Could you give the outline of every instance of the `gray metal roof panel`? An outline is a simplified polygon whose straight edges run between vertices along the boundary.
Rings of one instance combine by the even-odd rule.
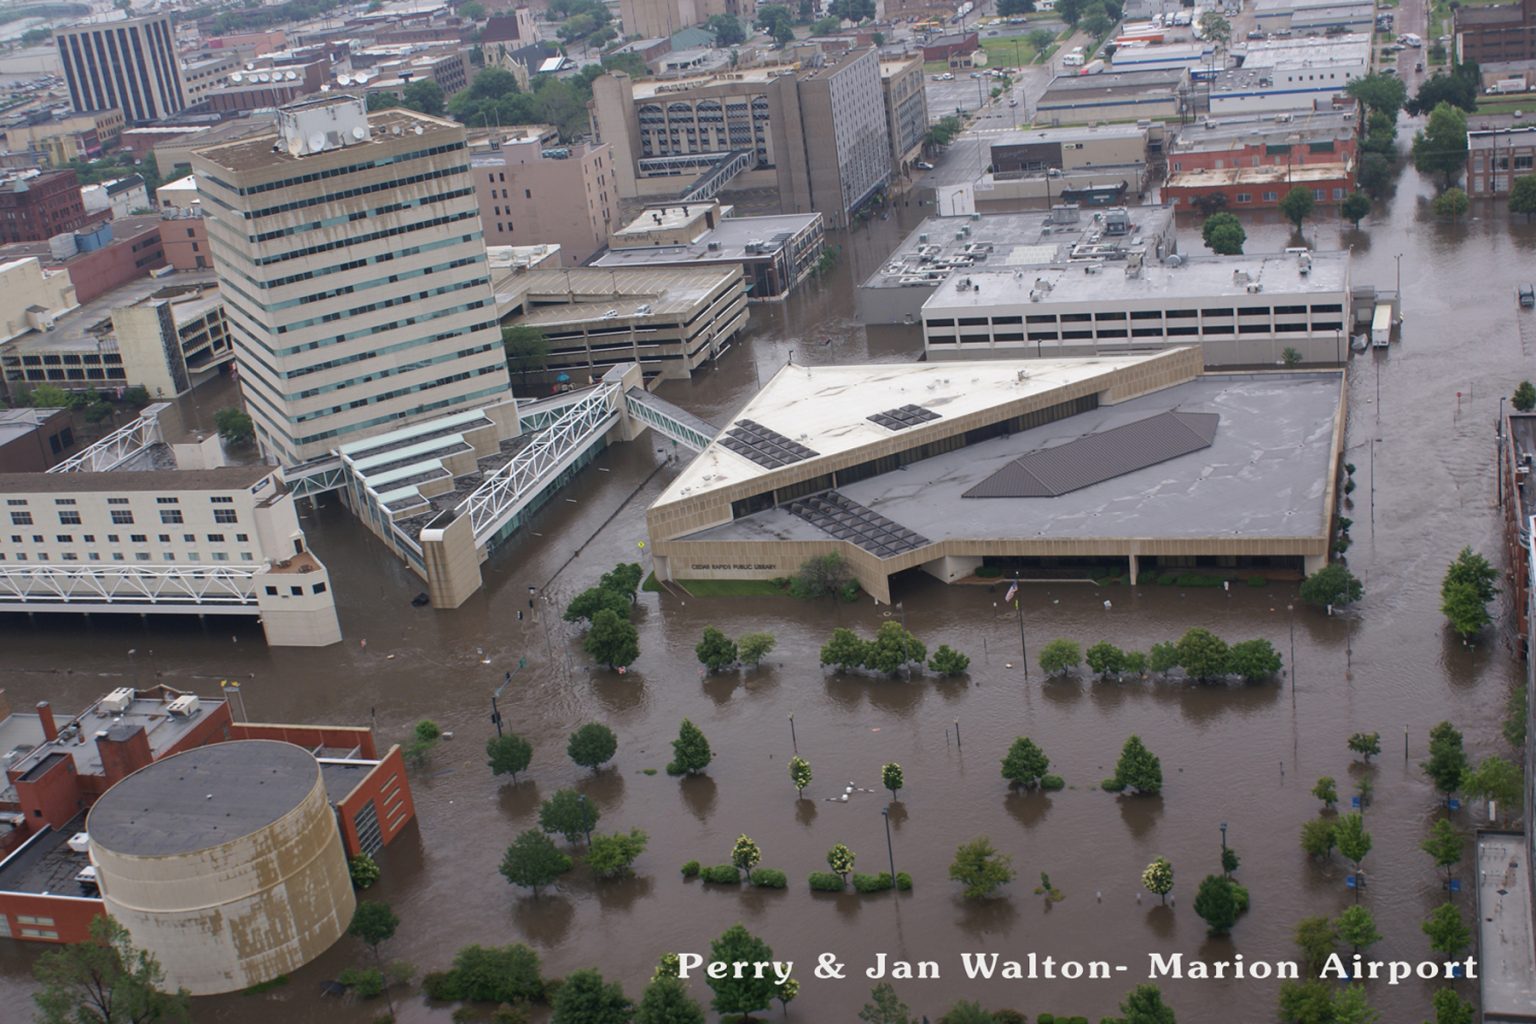
[[[1033,451],[1009,463],[962,495],[968,498],[1017,497],[1051,497],[1068,493],[1212,446],[1220,417],[1217,413],[1187,413],[1172,410],[1105,431],[1088,434],[1061,445]]]

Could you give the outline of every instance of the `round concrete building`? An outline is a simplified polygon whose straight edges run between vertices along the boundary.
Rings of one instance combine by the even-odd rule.
[[[356,905],[339,829],[315,758],[302,748],[284,742],[251,740],[212,744],[163,759],[121,780],[92,807],[87,820],[91,855],[107,911],[129,930],[136,945],[158,957],[170,989],[181,985],[196,996],[239,990],[297,969],[327,949],[346,931]]]

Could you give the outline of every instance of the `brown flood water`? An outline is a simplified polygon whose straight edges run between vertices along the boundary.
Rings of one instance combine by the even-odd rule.
[[[871,984],[859,975],[876,953],[941,961],[942,980],[897,984],[910,1006],[936,1019],[954,999],[1099,1018],[1145,975],[1149,950],[1207,957],[1288,958],[1296,920],[1347,906],[1343,860],[1317,867],[1297,848],[1298,827],[1318,809],[1308,790],[1319,775],[1354,778],[1344,739],[1355,730],[1380,730],[1367,900],[1384,935],[1380,956],[1418,960],[1430,954],[1418,924],[1441,893],[1418,841],[1439,810],[1418,768],[1430,725],[1448,717],[1465,731],[1474,758],[1495,752],[1506,689],[1519,674],[1502,629],[1468,650],[1442,626],[1436,591],[1443,565],[1466,543],[1496,553],[1492,431],[1499,397],[1530,372],[1510,286],[1531,276],[1536,230],[1487,209],[1453,227],[1428,215],[1428,188],[1407,170],[1395,200],[1356,234],[1322,214],[1308,233],[1315,247],[1354,246],[1356,278],[1390,288],[1399,251],[1407,301],[1403,343],[1352,364],[1349,445],[1358,468],[1351,565],[1367,588],[1358,610],[1335,618],[1297,606],[1291,586],[1220,591],[1053,584],[1024,591],[1030,649],[1055,636],[1144,648],[1201,624],[1230,639],[1266,636],[1288,655],[1294,622],[1295,684],[1222,687],[1024,681],[1017,626],[995,590],[904,578],[898,591],[907,623],[931,648],[944,641],[973,656],[969,681],[944,683],[832,678],[816,667],[816,649],[836,624],[872,631],[892,609],[763,599],[688,600],[640,595],[641,659],[626,677],[588,667],[571,630],[549,614],[518,623],[517,610],[574,554],[548,591],[563,601],[617,561],[636,558],[645,508],[675,471],[645,442],[612,448],[487,569],[487,587],[461,610],[442,614],[408,605],[421,586],[332,503],[305,516],[312,543],[332,570],[347,642],[324,651],[267,650],[254,627],[175,621],[4,621],[5,687],[19,706],[44,697],[71,709],[119,684],[157,679],[212,695],[218,678],[242,674],[249,717],[260,721],[375,722],[383,739],[403,739],[413,721],[429,715],[457,734],[414,781],[420,828],[387,851],[376,896],[393,902],[403,922],[386,955],[438,970],[466,943],[532,943],[552,976],[595,964],[637,996],[661,951],[707,951],[709,940],[739,920],[795,964],[803,986],[790,1020],[851,1022]],[[790,354],[808,364],[911,359],[921,343],[901,330],[869,338],[850,316],[851,288],[920,213],[915,207],[842,238],[844,256],[832,277],[784,306],[755,306],[748,334],[715,370],[661,393],[709,418],[728,415]],[[598,885],[579,869],[539,900],[514,892],[495,871],[503,848],[556,788],[577,784],[602,808],[602,829],[640,827],[651,835],[636,880]],[[363,955],[348,939],[272,994],[199,1000],[198,1022],[338,1024],[371,1020],[383,1006],[320,1000],[317,985]],[[803,881],[836,841],[853,847],[865,872],[886,868],[878,767],[890,759],[905,765],[907,785],[891,815],[895,862],[917,885],[903,897],[812,897]],[[989,950],[1020,958],[1031,950],[1060,959],[1109,960],[1129,968],[1109,982],[965,982],[957,953]],[[1182,1021],[1272,1020],[1275,982],[1163,982]],[[1254,903],[1229,940],[1209,941],[1191,906],[1198,878],[1217,869],[1223,819]],[[793,881],[788,892],[707,891],[677,875],[684,860],[721,863],[742,831]],[[966,905],[945,873],[957,843],[983,833],[1011,855],[1020,874],[1004,899]],[[522,655],[530,661],[501,704],[507,725],[535,742],[535,767],[521,785],[501,784],[484,766],[489,691]],[[755,672],[703,679],[691,648],[709,624],[733,634],[766,627],[779,637],[770,664]],[[1162,758],[1167,788],[1158,799],[1116,799],[1096,787],[1133,731]],[[1042,744],[1069,788],[1051,795],[1009,796],[997,764],[1012,737],[1027,734]],[[615,766],[592,778],[564,756],[567,734],[589,719],[610,723],[621,739]],[[681,783],[659,772],[683,716],[701,725],[716,752],[707,776]],[[0,997],[20,1007],[37,947],[0,942]],[[1386,1021],[1423,1020],[1430,986],[1369,987]],[[1172,910],[1137,901],[1140,869],[1164,854],[1178,873]],[[791,714],[816,780],[799,803],[787,777]],[[849,981],[818,981],[809,971],[823,950],[849,964]],[[1290,245],[1288,226],[1250,226],[1251,251]],[[410,997],[402,1021],[447,1020],[448,1011]],[[1053,908],[1029,894],[1042,870],[1067,897]],[[1373,526],[1369,446],[1378,443]],[[850,782],[875,791],[828,803]]]

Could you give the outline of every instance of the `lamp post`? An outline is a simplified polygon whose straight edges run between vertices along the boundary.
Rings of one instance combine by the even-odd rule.
[[[896,886],[896,874],[894,866],[894,858],[889,816],[889,804],[881,810],[884,822],[888,848],[888,854],[893,891],[899,893],[899,889]]]
[[[797,754],[798,750],[793,713],[789,713],[788,718],[792,736],[792,747],[794,752]]]
[[[1394,256],[1396,264],[1396,291],[1399,304],[1401,304],[1401,261],[1403,254],[1399,253]]]
[[[1295,662],[1294,631],[1294,604],[1287,604],[1289,624],[1290,650],[1290,677],[1293,708],[1295,703],[1295,696],[1297,681]]]
[[[1220,821],[1219,826],[1221,834],[1221,843],[1223,856],[1224,858],[1227,851],[1227,837],[1228,823],[1225,821]]]

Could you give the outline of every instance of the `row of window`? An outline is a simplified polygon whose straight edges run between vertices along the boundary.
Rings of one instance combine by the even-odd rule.
[[[210,181],[237,195],[244,196],[284,189],[300,184],[337,177],[345,177],[364,171],[466,149],[466,142],[457,142],[378,158],[251,186],[238,188],[211,174],[204,174]]]
[[[19,552],[15,554],[14,561],[21,562],[33,561],[45,564],[52,562],[48,551],[35,551],[35,558],[30,558],[27,552]],[[231,560],[230,553],[222,551],[211,552],[212,560],[216,562],[227,562]],[[61,553],[61,560],[65,562],[77,562],[82,560],[76,552],[66,551]],[[158,561],[172,563],[179,561],[175,552],[162,552]],[[134,560],[141,562],[153,561],[150,551],[134,552]],[[202,560],[198,552],[194,550],[187,553],[186,561],[193,564],[199,564]],[[122,562],[127,560],[125,553],[115,550],[111,555],[110,561]],[[86,561],[96,562],[104,560],[100,552],[87,552]],[[241,551],[238,560],[249,562],[254,561],[254,555],[248,551]],[[6,553],[0,551],[0,562],[8,561]]]
[[[224,533],[210,533],[206,535],[207,543],[221,544],[228,542]],[[130,543],[139,544],[148,544],[148,536],[143,534],[129,534]],[[74,544],[74,535],[70,534],[55,535],[56,542],[62,544]],[[197,535],[185,532],[182,536],[182,543],[193,544],[197,542]],[[249,534],[238,533],[234,535],[235,543],[244,544],[249,543]],[[81,542],[87,544],[96,544],[96,534],[82,534]],[[157,534],[158,543],[165,544],[172,543],[171,534]],[[105,534],[107,542],[113,544],[120,543],[120,534]],[[35,534],[31,536],[31,543],[40,544],[46,542],[42,534]],[[24,543],[23,535],[13,534],[10,542],[18,545]]]
[[[1162,310],[1101,311],[1096,313],[1080,312],[1075,313],[983,316],[957,318],[960,326],[1075,323],[1139,320],[1214,318],[1233,319],[1234,307],[1209,308],[1185,308]],[[1309,310],[1314,317],[1325,314],[1340,315],[1344,309],[1341,303],[1321,303],[1312,305],[1254,306],[1236,307],[1238,317],[1305,316]],[[926,327],[954,327],[958,322],[953,318],[933,318],[925,320]]]
[[[1317,322],[1310,326],[1304,322],[1295,323],[1223,325],[1205,323],[1203,327],[1189,326],[1148,327],[1127,329],[1123,327],[1070,330],[994,331],[984,334],[954,335],[949,333],[928,335],[928,344],[983,344],[996,342],[1098,340],[1179,337],[1323,333],[1342,331],[1342,322]]]
[[[372,218],[463,198],[474,195],[474,188],[463,188],[455,190],[417,198],[370,209],[355,210],[344,214],[245,236],[249,244],[259,244],[316,230],[343,226]]]
[[[111,522],[115,525],[133,525],[135,520],[133,511],[128,509],[110,509]],[[224,508],[213,509],[215,523],[232,524],[239,522],[236,509]],[[175,525],[185,522],[180,509],[160,509],[160,520],[163,525]],[[10,516],[11,526],[35,526],[32,511],[11,511]],[[80,512],[73,510],[65,509],[58,512],[60,526],[82,525]]]

